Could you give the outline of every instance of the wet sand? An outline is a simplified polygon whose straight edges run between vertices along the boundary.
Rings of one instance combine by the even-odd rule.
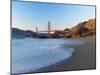
[[[75,51],[72,56],[72,57],[67,60],[65,60],[53,65],[41,70],[39,70],[41,71],[37,73],[44,72],[55,72],[68,71],[83,70],[97,69],[96,68],[96,41],[91,39],[71,39],[74,40],[81,40],[85,43],[84,44],[75,46],[70,46],[75,49]]]
[[[62,64],[58,66],[57,65],[54,69],[54,71],[63,71],[63,70],[67,71],[76,70],[83,70],[96,69],[96,45],[94,44],[96,44],[95,40],[91,40],[87,39],[86,41],[86,39],[82,39],[82,41],[85,43],[83,45],[73,46],[74,47],[71,47],[75,49],[75,53],[73,54],[72,58],[66,61]]]

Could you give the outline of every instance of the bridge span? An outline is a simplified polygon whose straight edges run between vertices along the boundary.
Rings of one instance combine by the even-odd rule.
[[[64,30],[52,29],[51,27],[51,23],[52,22],[48,21],[48,28],[45,30],[38,30],[38,27],[36,27],[37,38],[38,37],[44,37],[51,38],[52,31],[53,32],[59,31],[63,31]]]

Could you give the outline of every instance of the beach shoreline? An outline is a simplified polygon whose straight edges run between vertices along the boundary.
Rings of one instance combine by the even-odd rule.
[[[20,73],[23,74],[38,73],[44,73],[51,72],[55,72],[70,71],[81,70],[85,70],[96,69],[96,40],[94,39],[70,39],[73,40],[82,41],[85,43],[81,45],[71,46],[70,47],[75,49],[75,51],[72,56],[72,57],[66,60],[64,60],[60,62],[54,64],[50,66],[43,68],[40,69],[36,71],[32,71],[27,73]]]

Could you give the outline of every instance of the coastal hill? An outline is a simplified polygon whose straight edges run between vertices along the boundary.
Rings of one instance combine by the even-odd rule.
[[[96,27],[95,21],[97,20],[94,19],[89,19],[84,26],[85,27],[89,29],[97,28]]]
[[[96,33],[96,20],[94,19],[89,19],[88,21],[82,22],[69,29],[67,28],[63,31],[65,31],[65,37],[68,38],[78,38],[82,37],[91,38],[95,39]]]
[[[16,28],[12,28],[12,38],[23,38],[28,37],[32,37],[32,38],[36,36],[36,33],[30,30],[23,30]]]

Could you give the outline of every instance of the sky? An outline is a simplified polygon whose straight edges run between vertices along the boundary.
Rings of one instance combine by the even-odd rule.
[[[12,27],[15,28],[19,28],[25,30],[30,30],[35,31],[35,30],[37,26],[39,30],[45,30],[47,29],[48,21],[52,22],[51,23],[51,29],[63,30],[63,29],[72,27],[76,25],[81,22],[88,21],[86,20],[95,18],[95,6],[91,6],[79,5],[75,5],[63,4],[59,4],[43,3],[31,2],[27,2],[13,1],[12,4]]]

